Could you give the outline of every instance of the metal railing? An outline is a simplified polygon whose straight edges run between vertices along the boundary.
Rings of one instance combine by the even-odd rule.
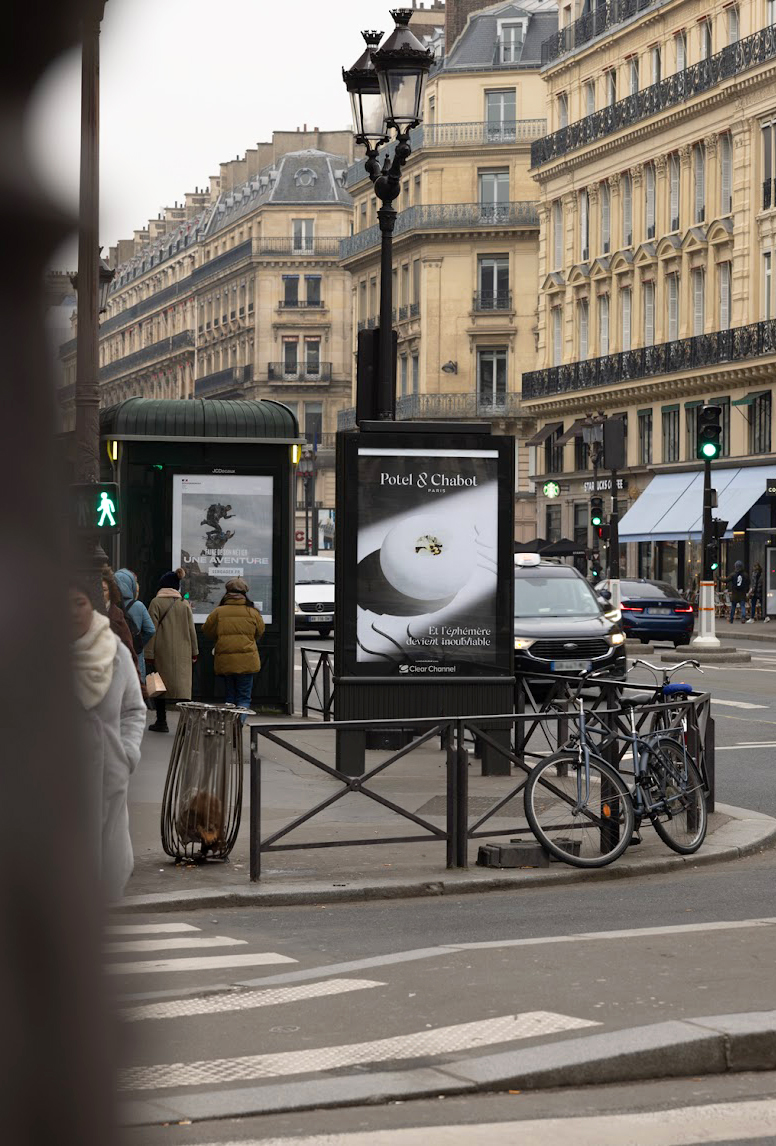
[[[284,299],[279,301],[278,306],[279,309],[314,309],[319,310],[325,308],[325,303],[321,300],[314,301],[304,300],[288,300]]]
[[[494,311],[510,311],[513,309],[512,304],[512,291],[480,291],[474,293],[473,300],[473,310],[477,312]]]
[[[299,364],[295,367],[287,367],[283,362],[269,362],[267,368],[269,381],[286,382],[290,381],[307,382],[330,382],[332,375],[332,364],[324,361],[315,369]]]
[[[412,302],[409,307],[409,314],[410,318],[419,317],[420,313],[420,302]]]
[[[562,28],[541,44],[541,62],[543,66],[557,59],[562,55],[580,47],[636,15],[653,7],[663,0],[599,0],[595,7],[576,20]]]
[[[517,226],[535,229],[539,226],[538,202],[533,201],[517,201],[502,204],[464,203],[416,205],[399,212],[396,222],[394,237],[416,230],[500,227],[512,227]],[[379,245],[381,240],[380,225],[375,225],[340,241],[340,258],[345,259]]]
[[[160,340],[141,349],[124,356],[99,368],[98,377],[100,382],[108,381],[137,369],[150,362],[165,358],[194,347],[195,343],[195,334],[193,330],[186,330]]]
[[[637,123],[662,111],[676,106],[708,91],[729,79],[776,57],[776,27],[767,27],[742,40],[726,46],[716,54],[589,115],[531,144],[531,166],[535,168]]]
[[[195,397],[209,397],[236,389],[240,389],[246,384],[253,380],[253,367],[251,363],[244,366],[229,368],[195,379]]]
[[[251,725],[250,807],[250,880],[260,880],[262,855],[291,850],[312,850],[323,847],[362,847],[444,841],[447,868],[467,868],[469,841],[500,836],[533,838],[521,804],[513,803],[522,794],[532,767],[568,741],[570,731],[579,718],[565,687],[571,682],[554,678],[549,695],[539,703],[525,683],[517,683],[516,712],[491,715],[369,721],[333,721]],[[262,753],[273,745],[343,786],[282,826],[262,835]],[[349,838],[340,831],[335,838],[288,842],[290,834],[348,795],[367,798],[422,830],[421,834]],[[439,797],[444,796],[444,812],[405,809],[372,786],[376,778],[416,751],[434,746],[437,739],[447,763]],[[611,682],[591,682],[589,691],[599,695],[586,704],[590,735],[597,739],[597,750],[616,770],[628,751],[628,719],[619,701],[622,689],[645,687]],[[299,735],[312,730],[325,737],[341,734],[400,733],[406,743],[376,764],[365,765],[363,773],[352,777],[328,762],[334,757],[333,741],[314,751]],[[714,809],[714,721],[710,714],[710,694],[693,694],[688,700],[671,702],[671,713],[687,713],[689,752],[696,760],[708,798],[708,811]],[[483,812],[473,810],[468,794],[470,749],[483,756],[483,773],[507,778],[509,789],[493,794],[493,803]],[[666,705],[646,705],[638,709],[638,728],[647,733],[665,713]],[[486,753],[493,771],[485,770]]]
[[[398,420],[410,420],[428,418],[439,418],[464,419],[468,417],[507,417],[516,415],[520,412],[521,398],[520,394],[508,393],[503,395],[491,396],[478,395],[474,393],[409,394],[396,400],[396,416]]]
[[[698,368],[746,360],[776,353],[776,318],[749,325],[571,363],[522,374],[522,398],[526,400],[657,376]]]
[[[257,253],[263,255],[325,256],[338,255],[339,251],[340,237],[326,236],[313,236],[295,239],[291,237],[263,237],[256,240]]]
[[[356,411],[355,407],[348,407],[338,411],[337,416],[337,428],[338,432],[352,430],[356,428]]]
[[[236,263],[252,255],[252,240],[249,239],[210,259],[192,271],[188,281],[191,285],[213,274],[219,273]]]
[[[528,143],[546,134],[547,120],[543,118],[513,120],[496,123],[484,121],[423,124],[410,132],[410,143],[414,153],[422,149],[466,146],[494,146],[507,144]],[[359,160],[347,170],[346,186],[350,187],[367,178],[365,160]],[[392,158],[395,144],[390,144],[381,154]]]
[[[311,712],[320,714],[325,722],[332,721],[334,708],[334,687],[333,683],[334,665],[334,651],[301,647],[302,688],[302,717],[307,718]]]

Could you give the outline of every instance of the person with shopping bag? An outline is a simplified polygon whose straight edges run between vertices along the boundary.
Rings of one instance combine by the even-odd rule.
[[[223,677],[227,702],[243,708],[250,708],[254,677],[261,667],[257,644],[265,629],[265,624],[260,612],[248,597],[248,584],[241,578],[234,578],[226,582],[226,592],[220,603],[209,615],[203,626],[203,635],[214,641],[215,674]]]
[[[144,649],[147,673],[146,684],[149,697],[153,698],[156,710],[156,721],[148,727],[150,732],[168,733],[166,702],[191,700],[192,684],[192,667],[198,656],[197,634],[189,602],[182,599],[179,585],[185,573],[181,568],[165,573],[160,580],[157,594],[151,602],[148,611],[156,630]]]

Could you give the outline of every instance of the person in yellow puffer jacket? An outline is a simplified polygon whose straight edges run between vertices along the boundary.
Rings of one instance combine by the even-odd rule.
[[[226,701],[244,709],[250,707],[254,676],[261,668],[257,644],[265,629],[265,624],[260,612],[248,597],[248,584],[241,578],[233,578],[226,583],[226,592],[220,603],[209,615],[203,626],[203,635],[215,643],[215,674],[224,677]]]

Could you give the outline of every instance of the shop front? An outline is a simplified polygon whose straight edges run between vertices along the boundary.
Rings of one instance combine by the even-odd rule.
[[[657,473],[622,519],[620,525],[620,541],[636,552],[635,566],[639,576],[664,581],[691,595],[700,581],[702,557],[703,470],[699,469]],[[776,543],[776,466],[732,465],[712,469],[712,487],[718,496],[714,516],[729,523],[721,546],[718,576],[721,582],[739,559],[749,571],[758,563],[765,569],[768,546]]]

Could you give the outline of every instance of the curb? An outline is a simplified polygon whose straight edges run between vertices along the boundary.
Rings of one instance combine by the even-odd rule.
[[[475,893],[510,890],[514,891],[566,885],[583,881],[621,879],[687,869],[691,867],[732,861],[776,845],[776,819],[757,812],[717,803],[717,810],[730,819],[714,833],[711,843],[692,856],[682,856],[669,853],[659,858],[639,861],[625,859],[599,871],[586,871],[559,864],[556,869],[516,874],[484,875],[468,869],[456,874],[446,873],[438,879],[376,879],[352,880],[345,884],[320,881],[300,883],[291,886],[229,885],[213,890],[198,890],[129,896],[110,907],[113,912],[134,913],[161,911],[168,912],[245,906],[262,907],[298,906]]]
[[[121,1106],[121,1123],[126,1126],[141,1126],[181,1120],[198,1121],[351,1106],[384,1104],[392,1101],[466,1093],[572,1087],[776,1069],[776,1010],[670,1021],[556,1041],[525,1048],[398,1071],[388,1071],[171,1096],[156,1100],[132,1099]]]
[[[672,663],[677,664],[689,658],[697,660],[701,665],[705,663],[712,664],[726,664],[747,663],[751,662],[751,652],[735,648],[699,649],[693,647],[682,646],[674,651],[662,653],[661,658],[662,663]]]

